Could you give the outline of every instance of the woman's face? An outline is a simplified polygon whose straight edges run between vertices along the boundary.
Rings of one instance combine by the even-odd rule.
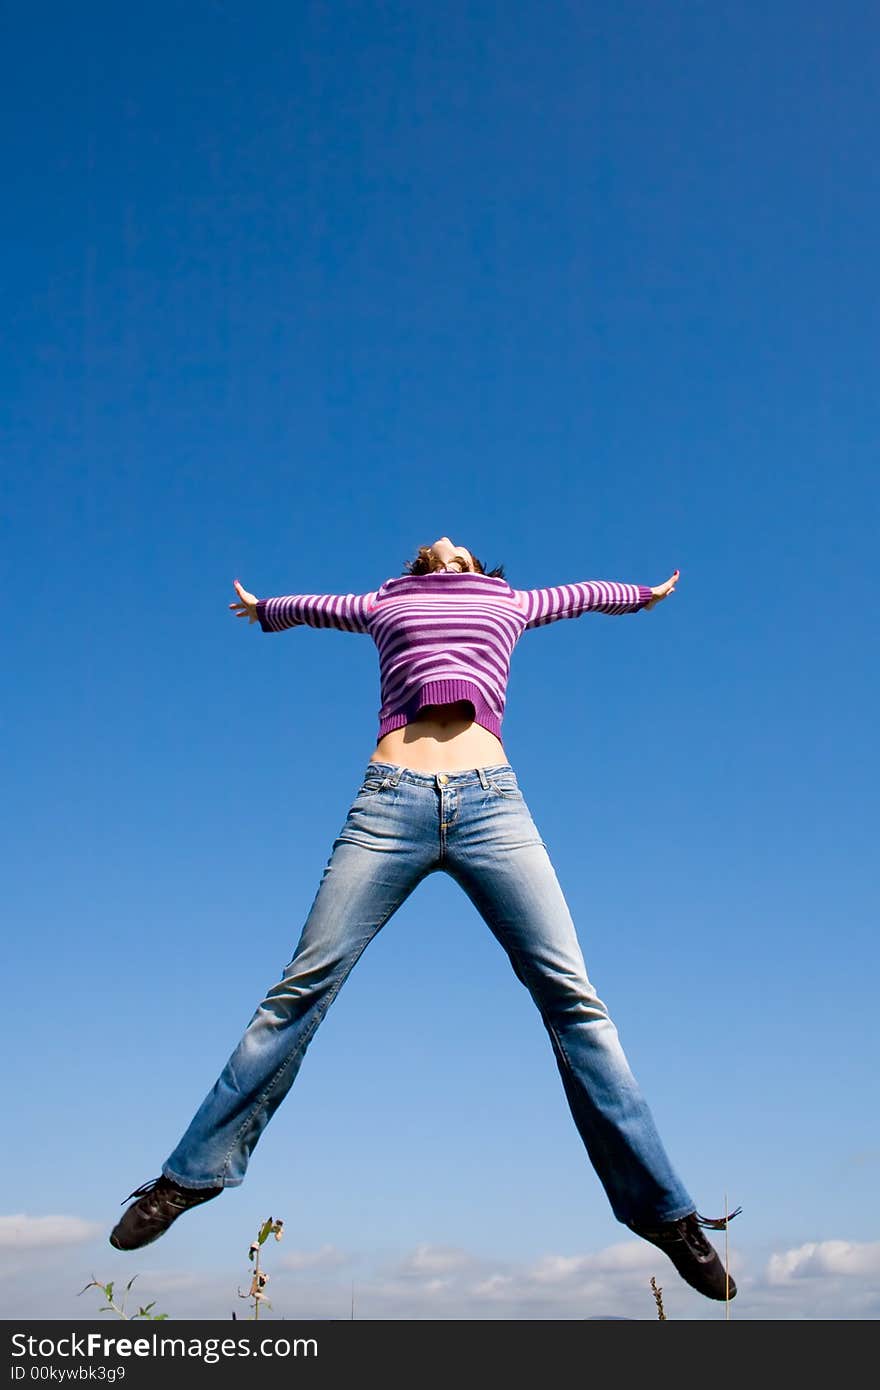
[[[434,542],[428,549],[428,555],[436,569],[463,572],[476,572],[473,555],[464,547],[454,545],[449,537],[443,536]]]

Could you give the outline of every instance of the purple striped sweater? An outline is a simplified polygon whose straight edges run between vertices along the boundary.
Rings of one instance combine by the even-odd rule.
[[[466,572],[440,571],[425,575],[405,575],[387,579],[378,590],[362,594],[302,594],[258,600],[257,613],[263,632],[274,632],[300,625],[369,634],[379,652],[381,691],[378,737],[407,724],[423,706],[465,700],[473,704],[475,722],[500,737],[512,651],[524,631],[564,618],[574,618],[590,611],[614,615],[640,611],[653,595],[649,586],[605,581],[589,581],[531,590],[513,590],[504,579]]]

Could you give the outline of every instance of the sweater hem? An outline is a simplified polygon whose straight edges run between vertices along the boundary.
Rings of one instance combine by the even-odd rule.
[[[405,704],[403,708],[380,717],[378,739],[395,729],[403,727],[414,720],[419,711],[427,705],[446,704],[466,700],[474,706],[474,722],[495,735],[500,741],[502,717],[497,715],[487,702],[480,688],[473,682],[458,678],[449,678],[425,682]]]

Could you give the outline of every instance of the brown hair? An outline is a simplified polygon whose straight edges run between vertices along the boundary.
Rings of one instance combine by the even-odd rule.
[[[403,570],[403,574],[422,575],[427,574],[441,568],[441,564],[432,557],[430,546],[420,546],[414,559],[407,561]],[[505,579],[504,565],[502,565],[488,571],[480,560],[471,552],[475,568],[478,573],[492,577]]]

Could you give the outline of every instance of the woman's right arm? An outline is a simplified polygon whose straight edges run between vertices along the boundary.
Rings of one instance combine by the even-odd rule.
[[[376,593],[338,595],[330,594],[303,594],[264,599],[258,599],[242,587],[239,581],[235,579],[234,584],[239,601],[230,605],[236,616],[248,618],[249,623],[259,622],[263,632],[276,632],[299,625],[306,625],[317,628],[332,628],[350,632],[369,633],[369,616],[375,603]]]

